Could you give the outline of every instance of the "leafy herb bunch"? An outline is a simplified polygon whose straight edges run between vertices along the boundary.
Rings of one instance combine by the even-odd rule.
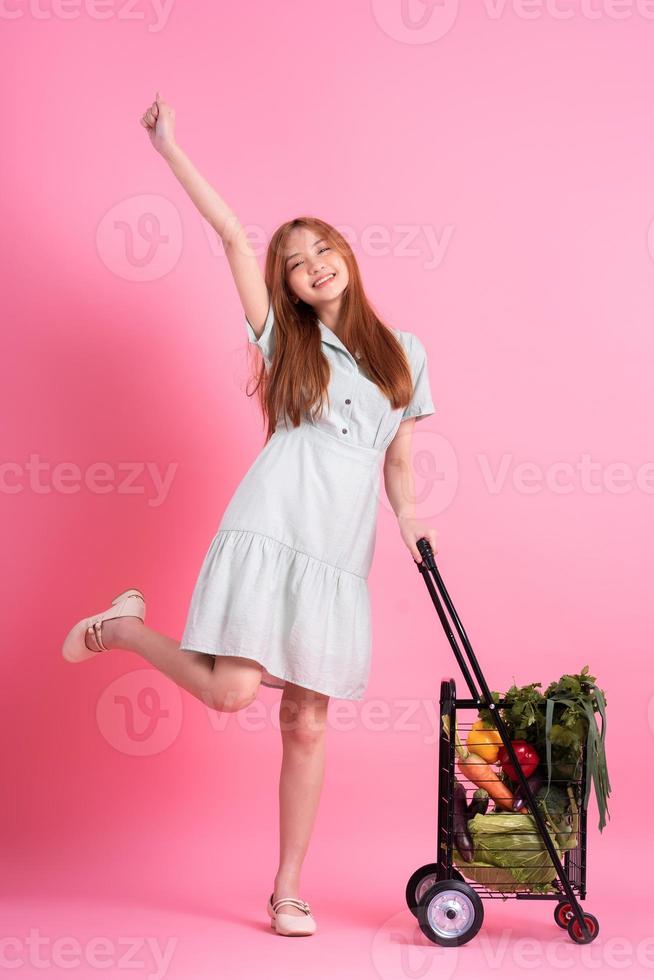
[[[589,668],[586,664],[578,674],[565,674],[542,691],[542,681],[519,687],[514,684],[504,695],[496,691],[491,692],[493,701],[505,701],[500,712],[511,740],[524,740],[534,747],[540,756],[541,764],[546,760],[548,786],[551,781],[574,786],[581,777],[583,752],[586,748],[588,779],[583,807],[587,807],[591,781],[594,785],[600,814],[599,830],[604,827],[610,786],[604,749],[606,729],[606,694],[596,684],[596,678],[588,673]],[[489,725],[495,725],[490,709],[482,707],[478,715]],[[602,727],[600,732],[595,716],[596,712],[601,715]]]

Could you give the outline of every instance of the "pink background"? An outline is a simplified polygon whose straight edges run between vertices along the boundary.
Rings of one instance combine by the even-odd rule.
[[[342,968],[359,977],[473,977],[494,970],[512,978],[526,965],[536,977],[576,965],[583,975],[652,975],[654,934],[645,907],[651,888],[649,760],[654,749],[654,703],[651,664],[654,171],[654,14],[645,3],[527,3],[408,4],[413,26],[396,3],[174,3],[165,16],[144,3],[60,8],[45,0],[36,8],[15,4],[2,13],[4,153],[2,157],[5,350],[2,375],[5,646],[2,837],[4,957],[23,961],[19,976],[43,975],[27,945],[31,929],[46,939],[40,953],[54,976],[70,976],[71,942],[83,947],[75,976],[251,977],[330,976]],[[247,343],[238,296],[215,238],[137,122],[158,88],[177,110],[179,144],[264,244],[282,220],[308,211],[350,232],[369,296],[387,323],[419,334],[427,349],[436,414],[415,427],[415,468],[419,515],[439,531],[438,564],[492,687],[552,680],[587,663],[607,693],[611,820],[601,836],[591,801],[587,909],[600,919],[601,935],[590,947],[575,947],[553,923],[551,903],[487,902],[483,931],[467,947],[445,951],[423,939],[403,902],[408,876],[435,855],[435,702],[442,676],[461,676],[385,496],[370,583],[376,643],[365,701],[331,701],[326,781],[301,891],[315,910],[320,932],[298,946],[273,935],[264,911],[277,863],[278,692],[263,688],[254,707],[236,715],[214,715],[133,653],[119,651],[74,667],[61,660],[61,641],[74,621],[105,608],[118,591],[136,584],[147,596],[149,626],[179,638],[196,575],[226,503],[264,440],[255,399],[246,398]],[[103,970],[93,964],[86,943],[104,936]],[[173,956],[158,974],[151,946],[168,944]],[[158,496],[152,477],[170,467],[170,484]],[[577,471],[585,456],[594,466],[591,484]]]

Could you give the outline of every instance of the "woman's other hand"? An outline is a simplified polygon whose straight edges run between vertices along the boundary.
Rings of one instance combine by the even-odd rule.
[[[401,517],[398,520],[401,536],[416,562],[420,563],[423,559],[417,547],[417,541],[424,537],[427,538],[434,554],[439,553],[436,544],[436,538],[438,533],[435,528],[430,528],[417,518]]]

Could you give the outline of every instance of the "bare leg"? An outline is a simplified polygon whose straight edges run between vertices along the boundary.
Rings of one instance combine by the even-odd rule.
[[[215,658],[208,654],[180,650],[179,641],[151,629],[135,617],[125,616],[102,622],[102,641],[108,649],[117,648],[132,651],[140,655],[180,686],[212,708],[223,711],[234,711],[246,706],[256,698],[263,668],[255,661],[247,658],[219,656]],[[85,643],[91,649],[98,650],[93,634],[87,634]]]
[[[283,756],[279,787],[280,821],[280,864],[275,878],[273,901],[283,897],[300,897],[300,879],[301,869],[308,847],[318,806],[324,775],[328,696],[286,682],[279,711],[283,748]],[[290,905],[280,906],[280,912],[302,916],[302,912]]]

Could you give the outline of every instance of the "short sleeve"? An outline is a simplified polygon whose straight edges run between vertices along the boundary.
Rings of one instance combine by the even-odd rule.
[[[270,302],[268,311],[262,334],[257,338],[253,327],[245,316],[245,324],[249,342],[257,345],[261,351],[266,365],[270,365],[274,351],[275,340],[274,317],[272,302]]]
[[[405,408],[401,420],[414,417],[418,419],[426,417],[435,413],[435,407],[432,400],[428,370],[428,363],[425,349],[421,341],[416,335],[408,334],[407,353],[413,376],[414,390],[410,403]]]

